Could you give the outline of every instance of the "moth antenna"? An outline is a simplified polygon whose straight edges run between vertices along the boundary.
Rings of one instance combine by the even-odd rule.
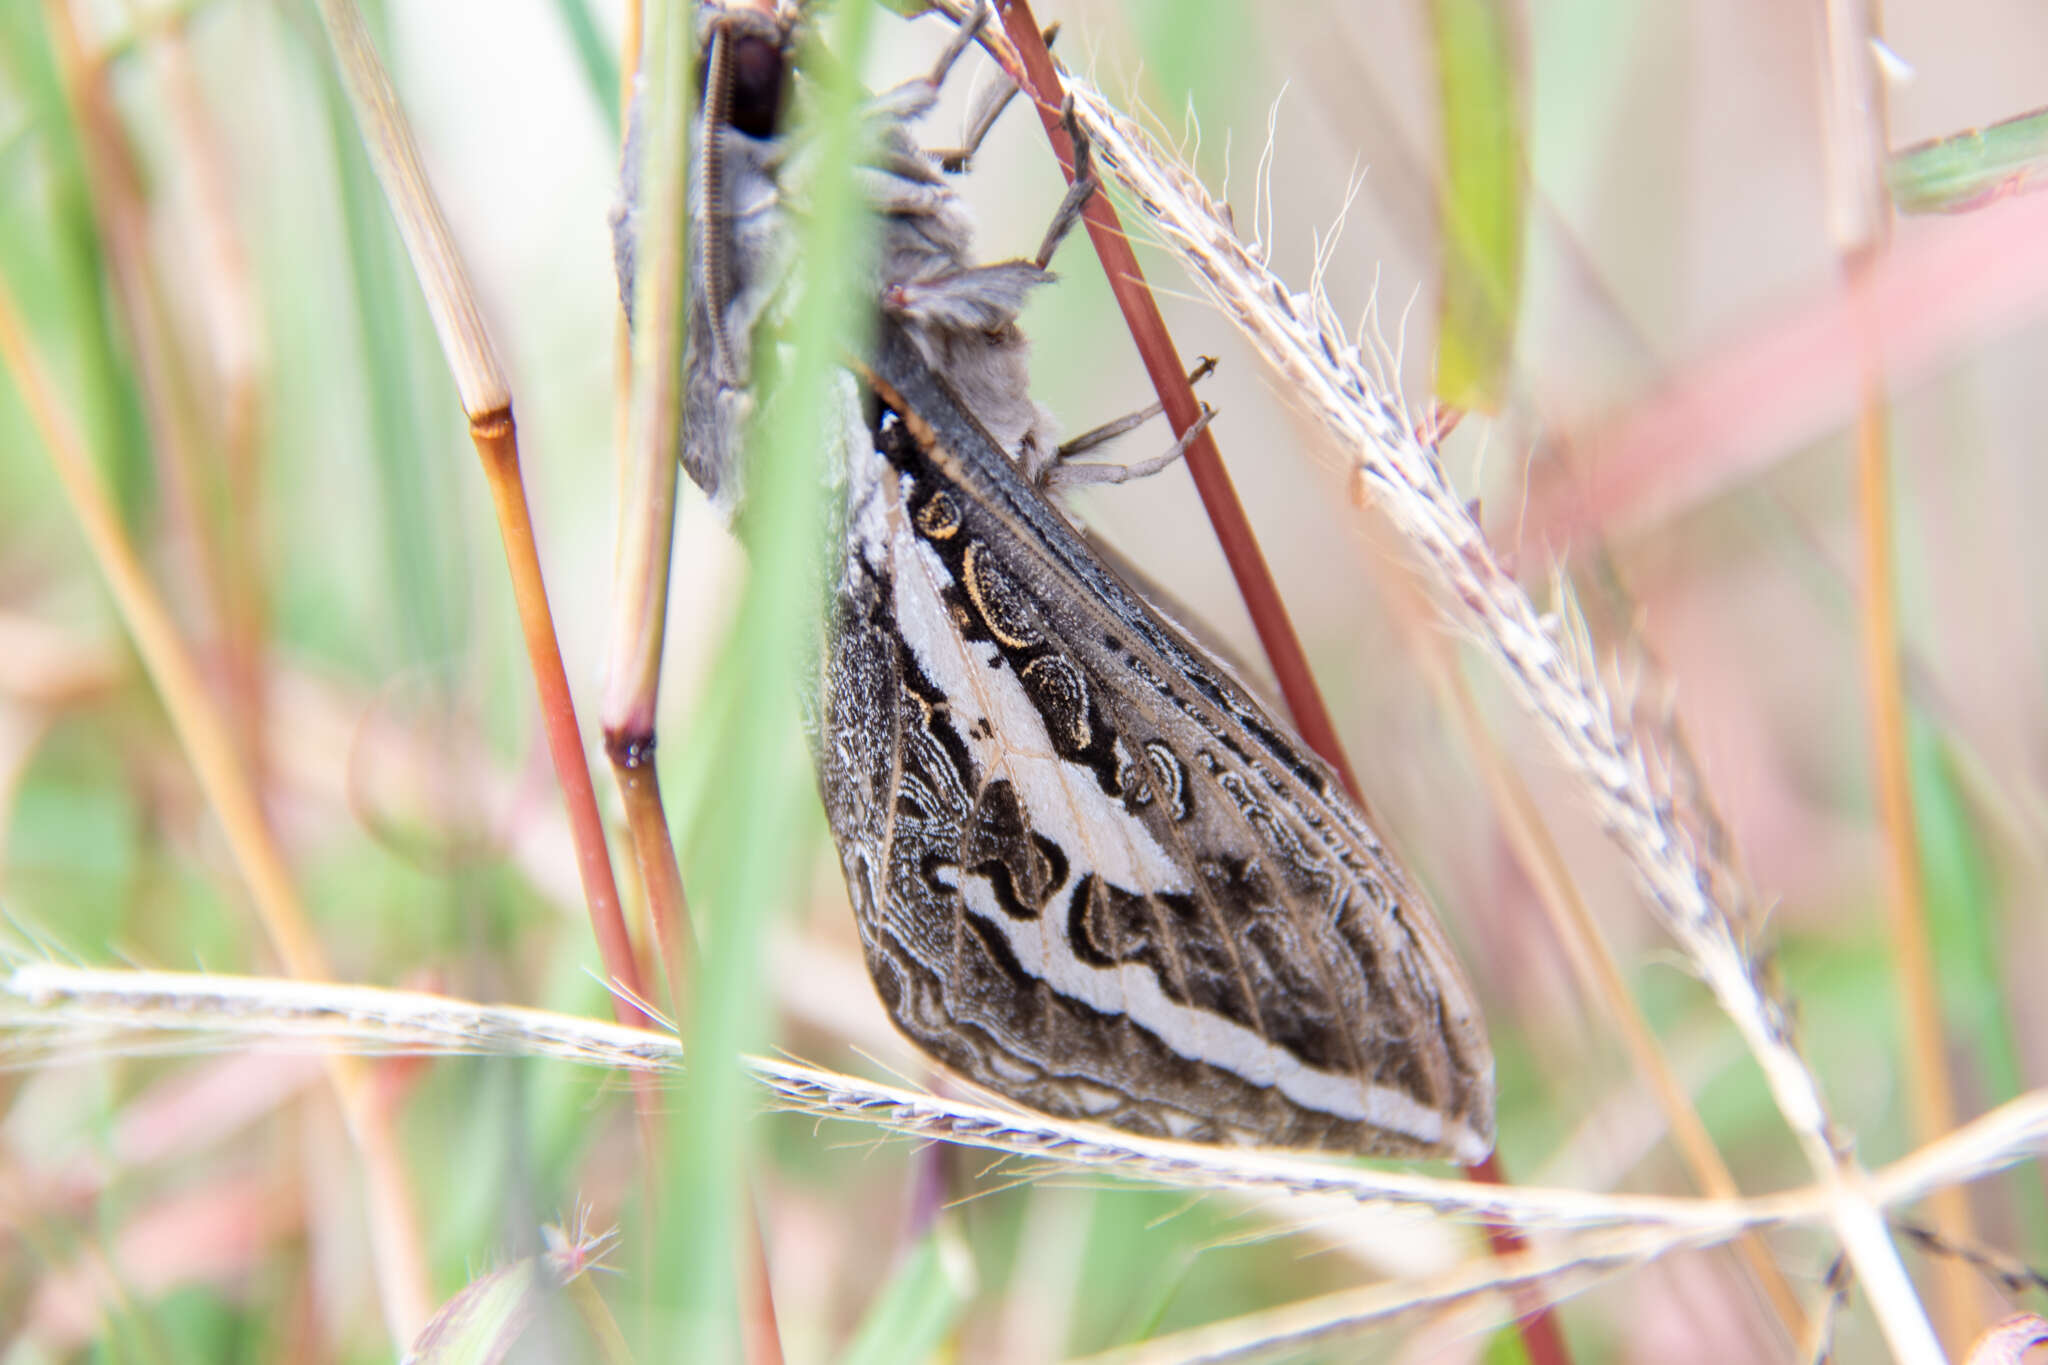
[[[731,92],[731,49],[723,24],[712,28],[706,60],[706,78],[699,165],[699,181],[703,217],[698,246],[699,285],[708,320],[715,370],[721,381],[729,381],[737,375],[724,325],[728,299],[725,284],[725,250],[728,215],[723,193],[722,132],[729,115]]]

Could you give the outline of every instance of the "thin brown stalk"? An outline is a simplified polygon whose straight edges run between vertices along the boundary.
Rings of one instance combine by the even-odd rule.
[[[681,246],[686,223],[689,32],[678,15],[658,15],[645,56],[651,60],[638,113],[638,145],[627,148],[639,164],[628,169],[628,184],[637,185],[634,338],[620,349],[619,493],[609,647],[600,716],[606,751],[623,801],[646,902],[667,975],[673,1012],[681,1019],[687,998],[692,927],[655,767],[656,711],[663,658],[679,474],[676,454],[682,422],[681,361],[686,253]]]
[[[1348,792],[1363,805],[1363,796],[1279,592],[1210,431],[1205,429],[1186,449],[1183,456],[1298,732],[1310,748],[1336,769]],[[1083,222],[1176,438],[1183,436],[1202,418],[1202,408],[1114,208],[1106,195],[1096,194],[1086,205]],[[1006,0],[997,7],[1027,78],[1025,91],[1033,100],[1064,175],[1072,182],[1073,146],[1060,122],[1063,86],[1026,0]]]
[[[189,227],[196,246],[191,265],[204,281],[192,292],[201,303],[209,349],[211,390],[205,394],[224,504],[233,514],[208,518],[207,533],[219,540],[224,665],[235,700],[234,719],[259,783],[267,770],[266,739],[268,712],[265,659],[267,578],[260,568],[265,527],[260,491],[265,388],[261,310],[256,300],[245,245],[235,217],[227,149],[194,69],[184,13],[167,13],[147,42],[171,116],[167,126],[179,149],[174,163],[192,182],[192,216]]]
[[[622,1022],[653,1021],[632,1001],[646,998],[643,979],[622,914],[602,822],[584,755],[573,701],[555,633],[523,483],[515,431],[509,406],[470,417],[472,438],[480,456],[496,512],[522,632],[539,696],[545,732],[558,781],[562,787],[594,934],[607,972],[624,988],[612,994],[613,1012]]]
[[[1874,326],[1862,329],[1857,344],[1861,366],[1855,440],[1862,564],[1859,607],[1874,770],[1888,861],[1888,924],[1906,1042],[1908,1087],[1917,1139],[1927,1142],[1954,1129],[1957,1117],[1925,898],[1907,740],[1907,714],[1893,556],[1892,489],[1884,363]],[[1882,172],[1889,141],[1885,93],[1872,48],[1878,36],[1875,0],[1827,0],[1828,68],[1827,166],[1830,216],[1852,304],[1868,298],[1871,277],[1890,243],[1890,204]],[[1988,1307],[1968,1267],[1952,1260],[1939,1263],[1937,1311],[1946,1344],[1959,1350],[1983,1322]],[[1937,1231],[1955,1245],[1972,1245],[1977,1240],[1966,1192],[1956,1187],[1937,1194],[1930,1209]]]
[[[0,278],[0,357],[21,393],[88,545],[222,831],[271,945],[290,974],[311,981],[330,977],[329,967],[222,712],[204,685],[199,666],[128,537],[70,411],[61,404],[47,367],[32,345],[10,287]],[[369,1217],[383,1315],[394,1342],[408,1344],[431,1313],[429,1281],[419,1218],[387,1108],[377,1099],[369,1072],[358,1059],[329,1056],[328,1071],[348,1128],[362,1156],[370,1199]]]
[[[651,761],[634,766],[613,757],[613,772],[621,798],[644,895],[661,960],[672,1017],[684,1017],[694,965],[694,938],[685,894],[656,771]]]
[[[468,276],[425,174],[397,99],[354,6],[345,0],[322,0],[319,7],[369,156],[395,217],[452,373],[493,500],[526,649],[538,692],[545,736],[568,811],[586,905],[605,970],[622,989],[612,994],[612,1010],[622,1021],[646,1018],[634,1001],[648,998],[623,915],[542,573],[523,483],[510,392],[478,310]]]
[[[1352,798],[1364,809],[1367,804],[1271,574],[1211,434],[1206,428],[1187,448],[1183,457],[1302,741],[1336,771]],[[1083,214],[1089,237],[1176,437],[1183,437],[1202,418],[1201,406],[1113,205],[1105,194],[1092,195]],[[1027,0],[1002,0],[998,7],[1006,33],[1021,61],[1025,92],[1031,97],[1066,179],[1074,177],[1074,148],[1059,116],[1065,98],[1061,80]],[[1522,1339],[1535,1365],[1561,1365],[1571,1359],[1548,1308],[1539,1305],[1518,1321]],[[1510,1225],[1491,1224],[1487,1235],[1496,1252],[1505,1256],[1521,1248],[1522,1238]],[[1467,1171],[1476,1180],[1507,1183],[1496,1155]]]
[[[1701,1193],[1719,1199],[1739,1199],[1739,1187],[1641,1010],[1605,938],[1594,921],[1534,799],[1521,778],[1500,752],[1446,646],[1440,641],[1426,651],[1439,686],[1480,768],[1511,850],[1531,882],[1580,981],[1581,991],[1603,1004],[1638,1075],[1646,1081],[1665,1119],[1675,1149]],[[1791,1342],[1805,1338],[1807,1315],[1762,1238],[1751,1235],[1738,1239],[1735,1246]]]
[[[204,430],[190,359],[175,332],[166,295],[149,250],[150,220],[141,174],[114,103],[104,64],[91,60],[69,0],[43,0],[64,95],[79,137],[95,223],[105,250],[115,298],[134,349],[139,387],[178,554],[203,619],[232,643],[240,636],[229,584],[231,551],[216,543],[223,519],[207,515],[207,477],[215,447]],[[256,754],[252,681],[257,667],[244,651],[230,649],[228,676],[237,698],[228,711],[248,755]]]

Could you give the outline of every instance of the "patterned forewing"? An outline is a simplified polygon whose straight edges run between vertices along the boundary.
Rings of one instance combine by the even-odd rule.
[[[1491,1061],[1471,998],[1429,912],[1320,763],[1302,753],[1224,669],[1139,600],[1034,493],[926,368],[891,336],[877,362],[873,458],[848,469],[846,552],[824,658],[821,775],[871,970],[891,1017],[924,1049],[968,1078],[1038,1109],[1166,1136],[1385,1153],[1480,1155],[1491,1145]]]

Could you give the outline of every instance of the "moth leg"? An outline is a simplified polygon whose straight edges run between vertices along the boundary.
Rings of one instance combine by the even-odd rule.
[[[941,54],[927,80],[935,91],[940,87],[961,55],[978,36],[990,17],[990,10],[986,0],[978,0],[973,10],[957,27],[955,34]]]
[[[1005,76],[982,88],[971,106],[962,146],[952,149],[932,149],[931,153],[945,173],[956,174],[964,172],[999,118],[1019,92],[1018,87]],[[1043,29],[1042,38],[1048,49],[1052,47],[1061,26],[1056,22]]]
[[[1060,459],[1045,470],[1041,481],[1044,488],[1051,490],[1099,484],[1118,484],[1156,474],[1182,458],[1187,450],[1207,428],[1216,415],[1216,409],[1205,403],[1201,415],[1167,452],[1129,465],[1097,462],[1065,463],[1064,447]]]
[[[980,0],[975,9],[959,26],[929,73],[911,78],[869,100],[863,111],[863,117],[873,124],[884,126],[913,122],[927,114],[937,101],[939,90],[955,64],[986,23],[990,13],[986,0]]]
[[[954,174],[964,173],[998,119],[1018,93],[1018,87],[1005,77],[983,87],[972,104],[961,147],[949,149],[931,149],[930,154],[945,173]]]
[[[1163,404],[1156,402],[1144,408],[1085,431],[1064,442],[1057,448],[1056,460],[1066,461],[1126,434],[1163,413]],[[1187,377],[1190,385],[1198,384],[1215,371],[1217,364],[1216,358],[1204,356]]]
[[[1046,268],[1062,241],[1079,221],[1088,201],[1101,186],[1093,170],[1092,144],[1078,123],[1071,94],[1063,102],[1061,119],[1072,143],[1074,158],[1074,178],[1049,227],[1035,260],[1041,268]]]

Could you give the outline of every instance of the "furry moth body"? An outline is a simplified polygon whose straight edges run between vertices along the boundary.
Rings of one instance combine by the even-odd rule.
[[[875,277],[879,341],[850,371],[838,430],[820,434],[842,466],[812,722],[821,789],[874,984],[895,1024],[926,1053],[967,1079],[1036,1110],[1158,1136],[1367,1153],[1482,1159],[1493,1143],[1493,1064],[1475,1002],[1430,910],[1333,775],[1216,662],[1099,559],[1043,492],[1057,458],[1048,419],[1030,396],[1016,315],[1029,288],[1050,277],[1032,262],[974,265],[967,214],[909,129],[929,108],[955,47],[930,81],[910,82],[867,106],[871,152],[856,174],[882,225]],[[744,497],[741,462],[753,337],[802,270],[789,260],[786,200],[801,197],[803,149],[777,133],[788,25],[706,5],[707,109],[695,132],[692,231],[699,234],[687,343],[685,469],[730,516]],[[621,263],[630,266],[631,221],[621,222]]]

